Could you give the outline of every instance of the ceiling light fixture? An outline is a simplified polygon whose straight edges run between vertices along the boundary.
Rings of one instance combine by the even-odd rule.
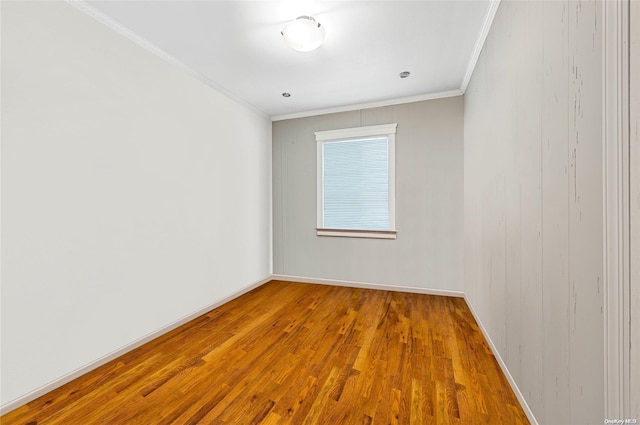
[[[281,33],[286,44],[293,49],[302,52],[308,52],[316,49],[325,41],[325,29],[311,16],[299,16],[296,20],[289,22],[283,29]]]

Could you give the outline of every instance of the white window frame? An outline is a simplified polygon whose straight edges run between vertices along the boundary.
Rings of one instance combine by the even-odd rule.
[[[395,138],[397,123],[380,125],[333,130],[315,132],[317,147],[317,223],[316,232],[318,236],[356,237],[361,238],[396,239],[397,235],[395,213]],[[377,230],[343,229],[328,229],[323,227],[324,184],[323,186],[323,143],[341,141],[356,140],[375,137],[386,137],[388,141],[389,181],[388,191],[389,197],[389,208],[390,230],[381,231]]]

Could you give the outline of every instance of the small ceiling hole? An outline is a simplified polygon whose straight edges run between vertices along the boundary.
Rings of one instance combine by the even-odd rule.
[[[399,74],[400,78],[406,78],[410,76],[410,72],[408,71],[404,71]]]
[[[287,98],[291,97],[291,94],[287,92],[283,92],[282,95],[283,97]]]

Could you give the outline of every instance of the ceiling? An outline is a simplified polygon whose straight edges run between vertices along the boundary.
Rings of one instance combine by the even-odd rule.
[[[85,0],[81,8],[168,60],[186,68],[197,77],[233,98],[275,119],[280,119],[326,112],[456,95],[464,91],[497,6],[495,1],[310,1],[304,0],[272,1],[102,1]],[[280,34],[283,25],[301,15],[311,15],[325,27],[326,42],[315,51],[306,53],[296,52],[285,45]],[[398,74],[403,71],[411,71],[410,77],[402,80]],[[291,97],[282,97],[283,92],[291,93]]]

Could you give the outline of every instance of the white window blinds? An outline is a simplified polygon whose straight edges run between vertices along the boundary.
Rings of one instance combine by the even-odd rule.
[[[315,132],[317,145],[317,236],[327,236],[390,239],[396,239],[395,204],[395,137],[397,124],[385,124],[381,125]]]
[[[387,137],[377,137],[368,139],[335,141],[322,143],[322,174],[323,184],[322,227],[329,229],[370,230],[391,231],[389,200],[389,149]]]

